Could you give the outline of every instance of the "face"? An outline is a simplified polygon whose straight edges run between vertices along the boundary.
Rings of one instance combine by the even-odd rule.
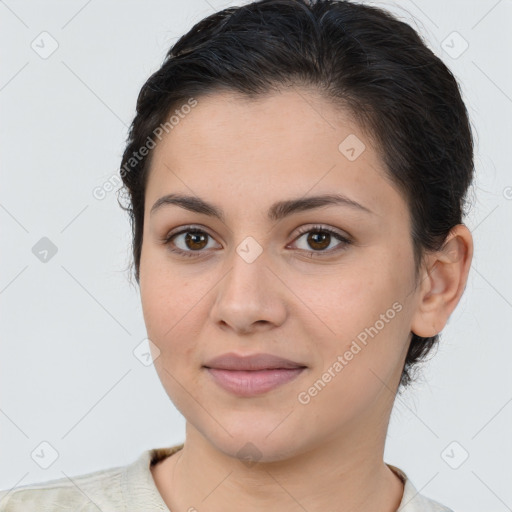
[[[297,90],[248,100],[224,92],[196,100],[198,104],[165,135],[155,148],[146,191],[144,229],[140,269],[140,287],[144,318],[153,349],[154,363],[165,390],[190,425],[221,452],[234,456],[249,442],[258,448],[262,461],[278,460],[342,438],[353,439],[376,431],[389,411],[403,365],[416,304],[413,251],[408,208],[402,195],[384,175],[384,168],[373,145],[350,116],[311,92]],[[204,368],[213,358],[230,352],[241,356],[266,353],[295,362],[303,369],[260,371],[258,376]],[[169,194],[192,197],[196,202],[161,201],[154,207],[158,200]],[[312,197],[342,195],[346,201],[328,203]],[[220,384],[222,378],[236,381],[234,390]],[[264,388],[274,378],[276,386]]]

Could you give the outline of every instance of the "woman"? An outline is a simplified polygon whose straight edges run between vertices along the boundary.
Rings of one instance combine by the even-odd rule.
[[[431,350],[464,291],[473,253],[472,235],[462,222],[466,193],[473,177],[473,144],[467,113],[454,77],[411,28],[378,8],[332,0],[263,0],[217,12],[197,24],[171,48],[161,68],[151,76],[141,90],[120,171],[130,201],[126,207],[132,221],[134,268],[154,363],[167,394],[186,419],[186,438],[182,445],[145,451],[134,464],[4,492],[0,510],[84,510],[257,511],[438,511],[450,509],[418,493],[404,471],[383,461],[386,434],[395,395],[411,382],[411,369]]]

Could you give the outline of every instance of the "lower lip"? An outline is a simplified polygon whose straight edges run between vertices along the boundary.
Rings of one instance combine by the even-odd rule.
[[[241,371],[206,368],[218,385],[224,389],[238,396],[253,396],[270,391],[296,378],[306,368],[282,369],[256,370],[252,371]]]

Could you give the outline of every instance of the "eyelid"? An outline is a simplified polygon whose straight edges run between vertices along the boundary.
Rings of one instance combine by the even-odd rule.
[[[327,232],[338,236],[343,239],[347,241],[352,241],[351,236],[344,232],[328,225],[318,224],[312,224],[310,225],[305,225],[300,227],[294,240],[295,240],[302,235],[309,232],[314,231]]]

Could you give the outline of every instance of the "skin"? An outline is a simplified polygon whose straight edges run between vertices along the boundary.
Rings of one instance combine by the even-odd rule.
[[[382,460],[389,419],[411,335],[430,336],[441,331],[464,291],[473,252],[471,232],[462,224],[454,227],[443,250],[428,255],[416,282],[409,211],[402,195],[384,174],[384,167],[371,141],[345,110],[336,109],[313,91],[295,88],[250,100],[225,92],[197,98],[198,104],[156,145],[146,191],[144,230],[140,270],[140,287],[144,318],[158,374],[170,399],[187,420],[185,448],[151,468],[153,477],[163,499],[173,512],[193,510],[217,512],[251,511],[396,511],[403,496],[403,483]],[[295,380],[257,397],[237,397],[217,386],[202,366],[211,358],[227,352],[250,354],[266,352],[306,364],[308,368]],[[366,328],[374,325],[397,301],[403,307],[307,404],[299,403],[298,394],[308,390]],[[267,219],[267,211],[275,201],[339,192],[369,208],[372,214],[339,204],[295,213],[276,222]],[[225,221],[169,204],[150,214],[151,206],[169,192],[197,196],[224,209]],[[194,254],[190,258],[173,253],[161,240],[191,224],[208,233],[202,244],[187,243],[183,233],[173,239],[174,247]],[[345,245],[332,235],[323,246],[311,240],[312,228],[299,236],[298,228],[318,225],[336,230],[354,242]],[[349,134],[355,134],[367,148],[352,162],[337,147]],[[263,252],[250,264],[235,250],[249,236],[256,240]],[[260,459],[254,465],[245,464],[238,453],[249,441],[258,449]]]

